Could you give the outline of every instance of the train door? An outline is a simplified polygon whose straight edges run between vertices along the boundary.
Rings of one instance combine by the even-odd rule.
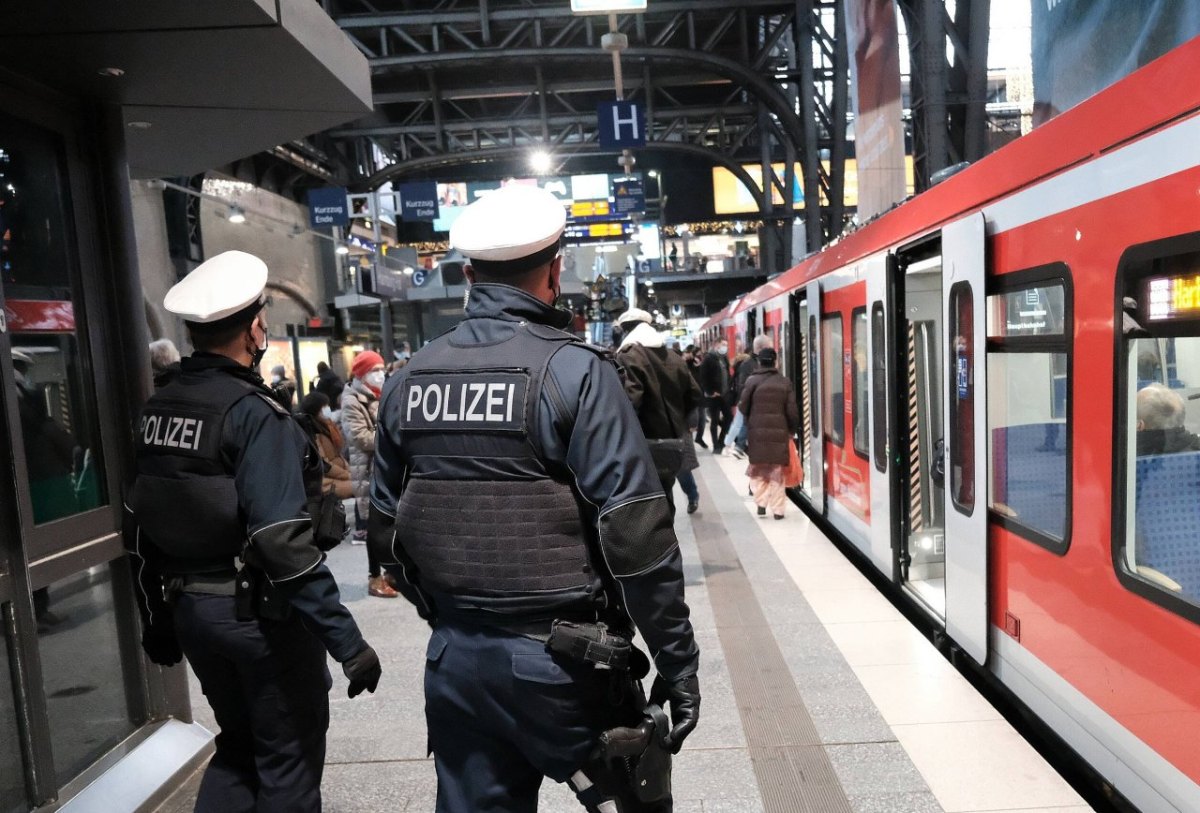
[[[939,619],[945,619],[945,553],[946,549],[943,450],[942,369],[943,352],[942,261],[939,241],[935,238],[901,250],[897,256],[897,269],[892,290],[897,324],[892,327],[894,367],[893,412],[897,441],[895,478],[900,496],[898,531],[894,538],[895,570],[900,581]]]
[[[755,337],[758,333],[759,313],[758,307],[753,307],[746,314],[746,331],[740,346],[734,349],[736,353],[742,352],[751,346]]]
[[[894,311],[889,300],[888,287],[893,255],[870,258],[866,264],[867,303],[868,391],[867,411],[869,432],[870,556],[882,573],[893,573],[892,520],[892,480],[893,466],[890,459],[888,377],[888,327],[889,317]]]
[[[808,458],[809,464],[805,472],[806,489],[814,507],[824,514],[825,471],[824,460],[824,441],[821,409],[821,338],[820,321],[822,312],[821,283],[815,280],[807,284],[806,297],[805,329],[807,350],[806,361],[805,415],[807,428]]]
[[[985,663],[988,642],[987,545],[986,505],[982,503],[987,485],[985,455],[986,399],[984,306],[985,230],[983,214],[978,214],[950,224],[942,233],[944,320],[943,342],[951,356],[947,369],[944,426],[945,447],[946,611],[947,632],[977,663]]]

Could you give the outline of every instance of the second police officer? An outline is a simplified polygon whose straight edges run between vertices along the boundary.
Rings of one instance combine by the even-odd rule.
[[[169,667],[186,655],[220,726],[212,758],[201,781],[195,810],[205,813],[241,811],[320,811],[330,682],[326,652],[343,665],[351,697],[376,688],[381,672],[378,658],[343,605],[322,551],[337,539],[318,537],[308,501],[320,493],[321,467],[315,450],[255,370],[267,346],[264,290],[269,270],[259,258],[232,250],[202,263],[167,293],[164,307],[184,318],[195,352],[155,380],[158,388],[143,409],[136,437],[136,477],[129,494],[125,542],[133,557],[143,624],[143,646],[152,662]]]
[[[635,625],[649,648],[658,674],[650,698],[671,711],[661,744],[675,752],[696,725],[700,705],[697,646],[684,597],[682,562],[668,506],[637,419],[609,357],[565,332],[573,315],[553,306],[560,293],[560,242],[565,224],[564,205],[545,189],[509,185],[468,206],[451,227],[450,243],[469,259],[466,317],[456,328],[422,348],[383,389],[367,542],[433,630],[428,644],[425,677],[427,727],[438,778],[437,812],[533,811],[543,777],[568,783],[588,810],[616,813],[671,810],[669,784],[653,802],[639,797],[623,761],[606,759],[597,746],[609,728],[637,725],[643,711],[636,655],[627,646]]]

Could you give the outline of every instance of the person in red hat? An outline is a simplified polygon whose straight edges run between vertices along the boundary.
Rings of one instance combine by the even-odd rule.
[[[356,354],[351,365],[352,381],[344,389],[341,400],[341,423],[349,454],[350,473],[355,501],[355,529],[352,535],[352,544],[365,544],[367,520],[369,509],[369,489],[375,445],[379,398],[385,377],[384,359],[376,352],[368,350]],[[368,591],[371,596],[393,599],[398,595],[386,576],[382,575],[379,563],[368,550]]]

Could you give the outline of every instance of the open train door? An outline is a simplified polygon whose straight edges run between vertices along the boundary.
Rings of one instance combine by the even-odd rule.
[[[985,436],[986,430],[985,309],[985,220],[980,213],[950,224],[942,231],[943,279],[943,339],[948,367],[945,379],[946,397],[944,414],[945,460],[945,527],[946,629],[951,638],[980,665],[986,661],[988,646],[988,569]]]
[[[893,273],[894,255],[881,255],[867,259],[865,266],[867,292],[869,361],[868,399],[869,430],[870,556],[882,573],[892,574],[894,557],[892,535],[893,465],[889,432],[889,388],[888,369],[891,321],[894,305],[890,302],[888,275]]]
[[[822,303],[820,282],[815,280],[808,283],[806,289],[807,323],[804,328],[807,332],[807,393],[808,407],[811,417],[808,442],[810,447],[811,477],[807,477],[806,489],[816,509],[824,515],[824,442],[822,424],[824,418],[821,407],[821,365],[822,361],[821,342],[821,329]]]

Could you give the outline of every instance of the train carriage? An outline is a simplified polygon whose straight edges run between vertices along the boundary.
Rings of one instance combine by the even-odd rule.
[[[724,336],[734,352],[765,332],[780,350],[783,370],[795,383],[803,417],[801,499],[943,629],[948,640],[1004,685],[1134,805],[1145,811],[1200,811],[1200,561],[1200,438],[1200,313],[1200,87],[1193,80],[1200,61],[1200,39],[1190,42],[725,307],[700,332],[706,345]]]

